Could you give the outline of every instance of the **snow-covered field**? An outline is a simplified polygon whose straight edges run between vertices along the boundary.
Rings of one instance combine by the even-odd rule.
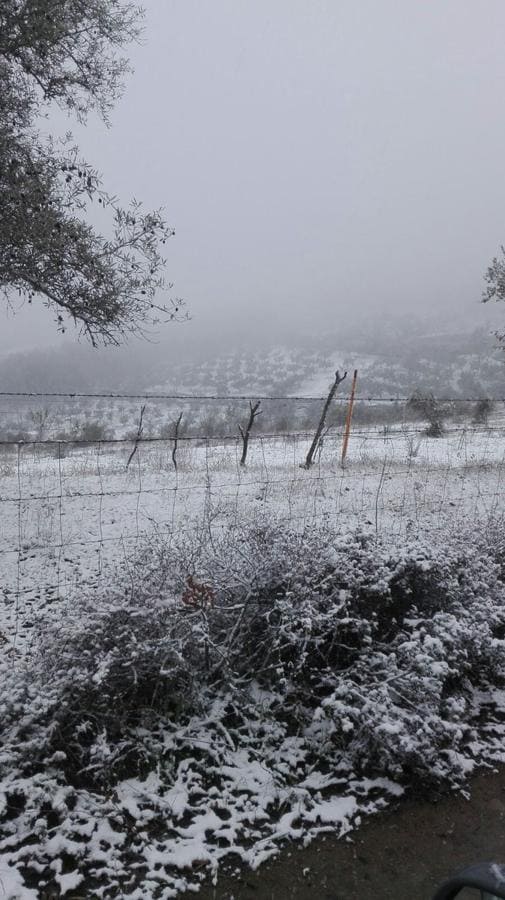
[[[171,441],[155,440],[140,443],[128,469],[126,465],[134,444],[126,442],[83,445],[51,444],[22,444],[4,449],[0,457],[0,566],[3,601],[0,617],[0,632],[18,646],[36,629],[39,610],[66,600],[83,580],[94,582],[110,576],[110,567],[131,559],[137,545],[154,529],[168,534],[198,527],[217,529],[245,522],[257,510],[268,510],[273,516],[304,525],[327,518],[333,526],[353,528],[362,525],[398,535],[449,519],[456,521],[505,511],[504,491],[505,433],[498,419],[488,428],[452,428],[441,438],[429,439],[416,427],[356,431],[352,436],[344,469],[340,464],[341,436],[328,434],[314,466],[308,471],[301,467],[310,443],[310,435],[252,439],[245,469],[239,465],[241,448],[238,441],[180,441],[174,470]]]
[[[501,521],[504,513],[504,424],[496,419],[489,428],[455,428],[432,440],[415,428],[354,431],[345,467],[340,462],[341,436],[329,434],[312,469],[302,468],[311,437],[252,438],[246,468],[239,465],[241,447],[237,441],[180,441],[175,470],[170,440],[133,443],[115,442],[88,445],[26,444],[4,450],[0,458],[0,558],[2,588],[0,714],[0,896],[10,900],[40,897],[39,885],[57,885],[62,894],[136,900],[168,900],[186,889],[196,890],[202,877],[242,863],[256,867],[290,841],[307,841],[325,830],[342,836],[407,790],[412,780],[456,787],[477,767],[504,762],[505,591]],[[172,706],[156,708],[154,699],[166,693]],[[139,728],[127,718],[133,708],[142,716]]]

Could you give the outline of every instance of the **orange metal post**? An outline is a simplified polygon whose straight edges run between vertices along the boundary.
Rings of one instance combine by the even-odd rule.
[[[351,426],[357,379],[358,372],[356,369],[354,372],[348,409],[345,424],[341,458],[341,465],[344,466],[344,464],[347,452]]]

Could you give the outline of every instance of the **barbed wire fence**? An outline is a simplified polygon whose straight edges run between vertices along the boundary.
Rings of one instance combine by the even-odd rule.
[[[204,528],[215,534],[267,516],[295,529],[323,525],[345,529],[362,528],[401,537],[465,520],[497,522],[505,511],[505,398],[440,398],[449,410],[441,437],[428,437],[426,425],[408,414],[408,397],[357,397],[356,415],[345,466],[341,461],[343,415],[337,416],[324,433],[310,469],[303,466],[317,420],[309,430],[306,412],[313,418],[324,397],[228,395],[0,392],[0,524],[0,573],[1,581],[0,638],[16,648],[27,646],[42,614],[71,599],[76,591],[110,583],[115,566],[131,562],[153,530],[167,540]],[[243,404],[255,401],[275,411],[252,430],[246,465],[241,465],[243,441],[238,427],[247,411]],[[198,409],[187,432],[173,431],[182,406],[187,419],[189,409]],[[83,415],[82,400],[89,404],[80,433],[67,429],[75,409]],[[489,407],[482,422],[475,419],[476,404],[486,402]],[[345,414],[346,397],[335,399],[335,408]],[[285,428],[273,428],[281,410]],[[225,403],[228,417],[215,427]],[[140,414],[139,403],[152,414],[150,420]]]

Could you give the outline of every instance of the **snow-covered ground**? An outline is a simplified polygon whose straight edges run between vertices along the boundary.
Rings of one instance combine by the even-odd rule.
[[[110,567],[131,560],[138,543],[155,528],[167,534],[205,524],[213,530],[244,522],[258,509],[301,525],[326,518],[339,527],[362,525],[397,535],[443,521],[485,516],[504,511],[505,434],[498,419],[488,428],[452,428],[440,439],[429,439],[417,427],[356,430],[351,438],[345,467],[340,466],[341,435],[328,435],[312,469],[302,467],[312,437],[252,438],[246,468],[239,466],[241,447],[238,441],[180,441],[175,469],[172,460],[172,442],[160,440],[142,442],[127,468],[133,444],[117,442],[76,446],[63,444],[21,444],[4,450],[0,457],[0,566],[3,601],[0,616],[0,632],[19,647],[35,631],[40,610],[65,601],[81,582],[110,578]]]
[[[501,683],[505,655],[503,586],[494,557],[485,558],[487,521],[495,527],[505,511],[503,483],[505,452],[503,423],[496,419],[489,428],[456,428],[433,440],[414,427],[354,431],[344,468],[341,464],[341,435],[329,434],[311,470],[302,467],[312,436],[252,437],[246,468],[241,468],[239,441],[181,441],[174,469],[171,441],[155,440],[134,444],[119,442],[84,445],[26,444],[4,450],[0,458],[0,558],[3,599],[0,633],[18,652],[29,648],[41,617],[62,612],[48,654],[3,654],[5,682],[0,708],[5,727],[0,788],[0,812],[21,796],[0,837],[0,894],[9,899],[39,896],[21,873],[34,872],[59,885],[62,893],[76,889],[94,896],[168,900],[187,888],[196,889],[204,872],[216,875],[224,861],[258,866],[288,840],[307,841],[324,830],[343,835],[402,794],[408,782],[401,768],[405,757],[449,785],[481,766],[503,762],[505,692]],[[322,666],[318,690],[295,701],[289,691],[290,665],[271,682],[203,688],[200,706],[187,717],[167,716],[149,737],[164,763],[120,780],[107,792],[72,785],[65,774],[66,738],[53,749],[59,733],[45,717],[45,704],[54,716],[82,685],[79,673],[90,675],[85,634],[98,654],[101,617],[120,609],[125,652],[140,653],[142,616],[150,636],[163,609],[194,623],[196,639],[189,647],[196,673],[202,610],[173,597],[164,604],[157,587],[142,594],[143,569],[128,569],[153,535],[155,547],[185,531],[215,549],[217,559],[245,579],[246,595],[224,645],[228,651],[247,611],[247,577],[256,578],[269,548],[241,550],[242,528],[264,515],[278,524],[277,536],[313,525],[319,528],[308,550],[311,534],[289,535],[284,563],[291,574],[300,562],[295,601],[286,593],[276,610],[285,616],[281,641],[298,640],[301,658],[311,640],[321,653],[325,637],[342,628],[343,651],[350,620],[367,629],[377,613],[365,603],[381,605],[381,592],[408,558],[421,571],[439,572],[425,608],[407,616],[393,641],[387,630],[395,620],[388,607],[386,634],[365,640],[352,666]],[[327,579],[327,568],[337,574],[349,567],[353,579],[366,583],[362,609],[336,586],[327,610],[321,580],[312,592],[312,576]],[[108,697],[112,662],[109,649],[87,681]],[[91,769],[104,765],[114,748],[105,728],[96,732]],[[34,676],[26,693],[22,665],[35,658]],[[452,539],[462,522],[475,523],[475,554],[468,526],[463,537]],[[75,738],[90,725],[77,703]],[[372,551],[351,536],[361,528],[372,538]],[[85,583],[103,585],[104,591],[86,595]],[[456,693],[447,698],[443,692],[448,677]],[[135,590],[121,592],[130,572]],[[34,775],[30,768],[35,749],[40,757]],[[282,712],[288,697],[293,706],[285,721]],[[116,584],[114,572],[118,564],[126,570]],[[480,666],[491,683],[479,681]],[[229,538],[219,549],[218,534]],[[24,745],[33,732],[33,748]]]

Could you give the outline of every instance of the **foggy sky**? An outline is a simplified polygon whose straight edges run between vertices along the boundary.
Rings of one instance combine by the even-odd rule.
[[[175,294],[186,298],[193,320],[184,326],[166,325],[167,342],[184,341],[186,333],[247,334],[337,330],[339,321],[358,309],[379,316],[383,311],[472,310],[486,322],[485,308],[478,306],[485,268],[505,240],[505,5],[502,0],[285,0],[145,0],[146,27],[143,45],[130,49],[134,68],[108,130],[93,116],[84,130],[59,115],[54,118],[63,133],[70,126],[88,160],[103,172],[107,189],[125,201],[134,196],[152,207],[163,206],[177,233],[167,246],[167,274]],[[63,341],[54,330],[53,317],[39,305],[14,317],[0,315],[0,350]]]

